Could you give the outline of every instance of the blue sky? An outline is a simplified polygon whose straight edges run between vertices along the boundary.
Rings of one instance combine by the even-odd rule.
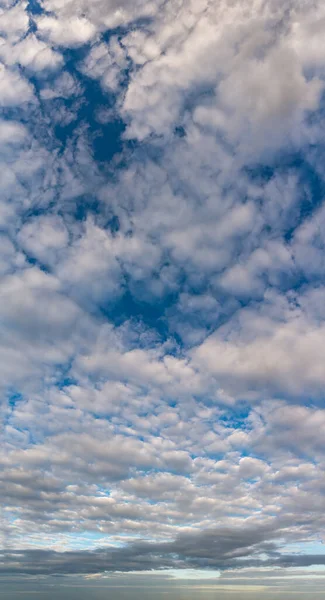
[[[2,1],[0,8],[0,145],[1,176],[0,237],[0,363],[1,413],[0,536],[2,551],[0,574],[9,597],[18,594],[22,581],[48,588],[49,599],[54,576],[62,578],[62,597],[70,586],[111,586],[118,576],[130,586],[138,576],[142,592],[164,583],[168,593],[180,597],[176,581],[199,581],[204,595],[215,586],[229,598],[255,592],[269,598],[280,588],[284,598],[289,589],[316,596],[323,591],[324,542],[325,421],[324,394],[325,278],[324,135],[325,11],[321,1],[203,0],[64,0]]]

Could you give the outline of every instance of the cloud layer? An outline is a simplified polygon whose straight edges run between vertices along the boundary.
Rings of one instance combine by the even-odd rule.
[[[6,0],[0,10],[0,159],[1,163],[0,272],[1,503],[2,575],[94,574],[109,571],[142,571],[166,569],[258,570],[323,565],[325,449],[324,364],[325,309],[324,214],[324,7],[320,1],[159,1],[45,0],[41,3]]]

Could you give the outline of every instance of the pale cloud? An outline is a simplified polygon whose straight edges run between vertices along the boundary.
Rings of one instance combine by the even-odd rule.
[[[1,193],[0,222],[0,313],[1,463],[0,486],[3,509],[0,532],[5,549],[1,567],[3,574],[100,574],[106,571],[213,568],[240,578],[240,571],[274,569],[324,564],[324,554],[309,554],[308,547],[324,536],[324,326],[323,156],[324,11],[320,2],[168,1],[44,0],[38,12],[23,2],[6,2],[0,12],[0,101],[3,111],[0,126]]]
[[[71,97],[78,96],[82,93],[82,88],[72,75],[66,72],[64,72],[54,80],[53,85],[48,87],[44,87],[41,91],[41,98],[45,100],[52,100],[56,98],[62,98],[67,99]]]
[[[21,143],[27,135],[27,131],[25,127],[19,123],[15,122],[5,121],[7,120],[0,120],[0,144],[14,144]]]
[[[242,3],[222,3],[206,2],[179,7],[176,3],[169,3],[163,18],[158,17],[150,33],[132,32],[124,41],[131,57],[139,67],[132,78],[123,105],[123,111],[130,120],[128,135],[142,139],[151,133],[164,134],[172,128],[191,94],[190,110],[196,123],[217,129],[244,152],[251,151],[246,142],[249,135],[250,145],[262,150],[261,130],[268,136],[271,147],[278,146],[302,118],[304,111],[314,110],[318,105],[323,84],[317,77],[307,79],[304,71],[305,65],[304,58],[295,50],[303,33],[297,31],[297,21],[303,29],[310,26],[312,17],[304,7],[285,14],[275,3],[268,6],[258,1],[252,4]],[[197,100],[194,85],[210,91],[204,104]],[[177,27],[173,22],[177,18]]]
[[[108,44],[103,43],[95,44],[90,51],[82,65],[81,69],[84,74],[94,79],[99,79],[104,90],[109,91],[117,91],[123,79],[124,73],[128,66],[127,54],[123,46],[122,47],[117,38],[113,37]]]
[[[9,106],[15,106],[19,105],[23,102],[28,102],[32,101],[34,97],[33,92],[33,88],[30,83],[20,76],[19,72],[10,70],[0,63],[0,82],[1,86],[0,99],[0,105],[4,107]]]
[[[46,69],[56,69],[62,64],[63,60],[60,54],[54,51],[43,42],[38,39],[35,35],[31,34],[13,46],[13,45],[4,41],[0,45],[0,58],[8,65],[13,65],[18,64],[31,70],[37,72]]]
[[[19,41],[26,33],[29,27],[30,19],[27,10],[28,2],[19,2],[8,8],[2,6],[0,14],[0,33],[12,42]]]
[[[63,22],[72,18],[76,24],[76,19],[81,18],[87,29],[103,31],[127,25],[137,19],[154,17],[157,13],[157,9],[162,2],[159,0],[158,3],[146,0],[138,0],[134,1],[126,0],[109,0],[109,2],[102,0],[94,0],[90,3],[85,0],[68,0],[67,2],[62,0],[45,0],[44,5],[45,10],[56,15],[59,21]]]
[[[95,28],[86,18],[74,17],[68,18],[64,21],[50,16],[42,16],[37,19],[37,28],[40,36],[42,36],[57,46],[69,47],[73,47],[87,43],[93,38],[96,32]]]
[[[61,217],[48,215],[40,218],[32,219],[24,225],[20,230],[18,238],[24,250],[31,256],[38,259],[42,263],[47,264],[55,261],[55,254],[68,246],[69,238],[69,233]]]
[[[291,302],[283,299],[283,304],[276,302],[265,306],[264,310],[244,309],[239,313],[233,323],[229,322],[208,338],[193,353],[194,362],[199,364],[218,379],[228,390],[243,396],[252,393],[259,395],[269,391],[273,393],[302,394],[321,394],[324,383],[323,369],[322,340],[324,333],[324,324],[314,314],[308,315],[304,307],[305,297],[301,298],[302,306],[298,306],[301,299],[293,297]]]

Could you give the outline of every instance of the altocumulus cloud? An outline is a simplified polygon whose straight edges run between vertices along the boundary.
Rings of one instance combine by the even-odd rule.
[[[0,239],[0,301],[1,474],[1,575],[68,575],[170,569],[207,569],[259,574],[323,564],[325,451],[324,362],[325,309],[324,162],[325,9],[321,1],[181,0],[47,0],[30,2],[5,0],[0,8],[0,150],[1,172]]]

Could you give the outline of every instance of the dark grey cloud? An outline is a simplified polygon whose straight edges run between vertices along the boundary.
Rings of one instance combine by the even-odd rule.
[[[4,551],[0,570],[2,575],[50,575],[59,574],[63,575],[114,572],[145,571],[165,569],[211,569],[218,570],[239,569],[253,567],[303,567],[325,564],[325,555],[282,554],[276,541],[284,532],[281,523],[246,525],[240,528],[222,527],[190,534],[180,534],[174,541],[159,543],[140,541],[121,548],[99,548],[92,551],[87,550],[59,552],[40,549]]]

